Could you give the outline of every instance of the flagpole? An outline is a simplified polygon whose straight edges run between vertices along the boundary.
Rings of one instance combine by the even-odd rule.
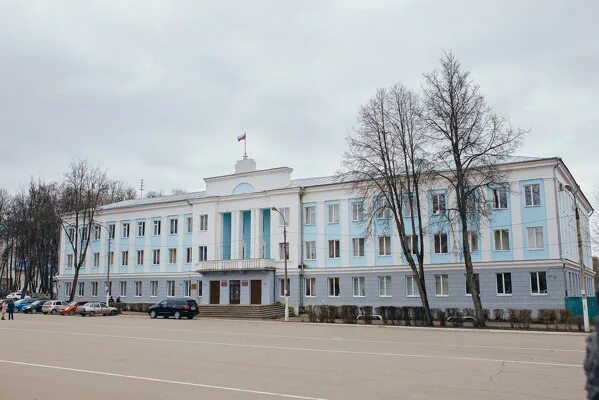
[[[248,158],[247,157],[247,134],[245,130],[244,132],[244,157]]]

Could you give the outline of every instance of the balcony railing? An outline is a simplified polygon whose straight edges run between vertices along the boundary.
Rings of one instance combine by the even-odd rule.
[[[201,261],[196,263],[196,270],[201,271],[236,271],[259,270],[273,270],[282,265],[282,261],[262,258],[257,258],[253,259],[244,259],[222,260],[217,260]]]

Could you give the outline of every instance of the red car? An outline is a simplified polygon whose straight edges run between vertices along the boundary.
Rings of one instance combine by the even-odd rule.
[[[87,301],[74,301],[65,306],[61,306],[58,311],[61,315],[75,315],[76,310],[78,306],[81,306],[89,302]]]

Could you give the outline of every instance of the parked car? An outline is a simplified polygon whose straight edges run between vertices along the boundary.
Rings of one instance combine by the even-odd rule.
[[[67,304],[67,302],[62,300],[49,300],[44,303],[42,307],[42,312],[45,314],[50,314],[54,315],[58,314],[58,311],[59,307]]]
[[[85,304],[76,308],[76,313],[82,316],[86,316],[87,315],[91,316],[100,315],[115,315],[119,312],[117,308],[108,306],[104,303],[96,302],[89,302]]]
[[[14,292],[7,295],[6,298],[8,300],[20,300],[23,296],[23,295],[21,291],[16,291],[18,292]]]
[[[62,315],[75,315],[77,307],[81,306],[88,303],[87,301],[74,301],[66,305],[59,307],[58,312]]]
[[[35,300],[35,301],[24,306],[21,311],[24,313],[37,313],[42,312],[42,308],[43,304],[48,300]]]
[[[32,303],[38,299],[28,298],[24,298],[26,299],[17,300],[14,304],[14,308],[15,312],[18,312],[22,311],[23,307],[24,307]]]
[[[164,318],[174,317],[175,319],[179,319],[183,317],[190,319],[192,319],[199,314],[198,306],[195,300],[191,299],[167,299],[149,307],[148,313],[151,318],[156,318],[161,315]]]

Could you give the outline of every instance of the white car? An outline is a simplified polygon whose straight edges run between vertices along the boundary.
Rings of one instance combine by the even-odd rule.
[[[6,299],[11,300],[20,300],[23,296],[22,292],[20,291],[15,292],[11,293],[6,296]]]

